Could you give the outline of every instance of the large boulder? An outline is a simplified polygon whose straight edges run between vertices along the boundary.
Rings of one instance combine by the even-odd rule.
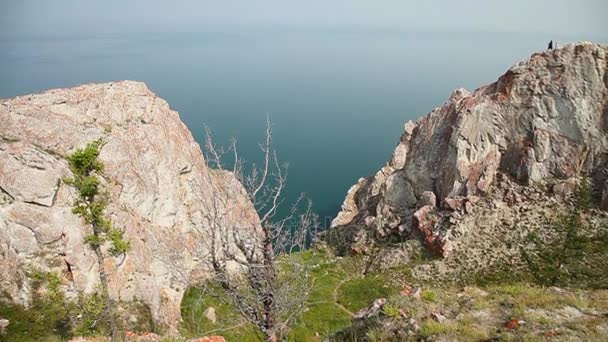
[[[420,231],[431,248],[445,254],[450,250],[445,244],[450,233],[444,229],[431,229],[431,224],[420,225],[421,214],[418,210],[429,203],[430,191],[436,196],[436,206],[442,210],[470,212],[478,197],[490,192],[498,173],[506,173],[522,184],[541,184],[551,179],[567,179],[584,175],[601,175],[594,180],[602,189],[608,175],[604,172],[608,145],[608,48],[590,43],[576,43],[536,54],[512,67],[497,81],[471,92],[461,89],[454,91],[446,103],[416,122],[408,122],[391,161],[373,177],[361,180],[348,193],[341,212],[332,223],[332,229],[341,231],[372,228],[385,235],[388,228],[395,234],[411,231],[401,226],[425,227]],[[369,224],[369,217],[374,217],[376,224]]]
[[[103,179],[111,200],[107,212],[115,226],[123,229],[132,246],[126,257],[110,257],[105,260],[111,298],[121,301],[140,301],[148,305],[155,320],[173,331],[181,319],[180,304],[186,287],[208,275],[208,249],[205,242],[208,227],[236,227],[244,232],[252,231],[258,217],[242,186],[231,173],[209,169],[199,146],[176,112],[142,83],[125,81],[113,83],[84,85],[75,88],[50,90],[41,94],[23,96],[0,101],[0,270],[0,291],[6,299],[26,306],[32,300],[28,272],[33,269],[55,272],[62,275],[63,287],[68,295],[94,292],[99,284],[98,266],[94,255],[82,239],[92,231],[71,211],[76,191],[62,182],[63,177],[71,176],[64,156],[102,136],[108,142],[99,156],[105,167]],[[212,212],[212,208],[228,213],[219,217]]]

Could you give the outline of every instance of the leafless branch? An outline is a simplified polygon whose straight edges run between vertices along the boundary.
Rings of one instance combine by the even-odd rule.
[[[264,143],[260,145],[263,161],[260,168],[255,164],[245,168],[238,153],[236,139],[232,139],[227,150],[214,144],[210,129],[205,126],[205,156],[210,172],[198,187],[202,191],[194,195],[204,208],[201,225],[198,229],[201,259],[205,261],[212,280],[220,284],[230,299],[232,304],[244,319],[258,328],[268,341],[276,341],[289,325],[304,309],[311,284],[307,267],[300,258],[293,257],[293,253],[304,249],[311,228],[317,224],[310,201],[305,201],[304,196],[299,197],[283,218],[277,219],[277,215],[281,212],[288,173],[287,165],[281,165],[277,154],[272,145],[272,125],[267,117]],[[234,164],[229,171],[224,170],[222,159],[227,152],[234,158]]]

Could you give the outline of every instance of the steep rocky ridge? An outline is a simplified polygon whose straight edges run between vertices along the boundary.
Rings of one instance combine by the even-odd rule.
[[[200,148],[176,112],[140,82],[124,82],[85,85],[69,89],[60,89],[0,101],[0,270],[0,287],[3,299],[27,305],[31,299],[28,271],[35,269],[62,274],[63,287],[69,295],[94,292],[99,281],[96,259],[83,240],[89,229],[71,210],[75,195],[74,190],[62,183],[62,178],[70,175],[64,156],[102,136],[107,142],[99,158],[105,164],[104,181],[112,199],[107,211],[116,226],[125,230],[125,236],[131,241],[132,249],[124,258],[106,258],[106,269],[109,274],[110,296],[121,301],[141,301],[148,305],[155,320],[171,330],[179,324],[181,298],[187,286],[205,275],[205,232],[197,230],[207,226],[212,201],[230,214],[221,218],[225,227],[242,225],[245,231],[249,222],[257,222],[258,218],[240,183],[229,173],[216,171],[207,167]]]
[[[446,103],[417,121],[407,123],[391,160],[373,177],[360,179],[348,192],[341,211],[332,223],[331,231],[344,240],[351,252],[364,252],[370,247],[370,241],[419,235],[429,249],[445,257],[458,243],[458,237],[469,232],[460,224],[481,200],[500,187],[500,200],[510,208],[515,202],[528,199],[521,192],[516,186],[522,185],[531,189],[542,187],[552,194],[571,189],[577,178],[583,175],[591,176],[602,197],[603,206],[608,206],[608,194],[606,190],[606,155],[608,151],[608,48],[591,43],[578,43],[535,54],[510,68],[498,81],[471,92],[461,89],[454,91]],[[496,183],[499,175],[513,182],[511,188],[502,188]],[[467,225],[469,231],[484,229],[473,222]],[[546,187],[547,182],[556,188]]]

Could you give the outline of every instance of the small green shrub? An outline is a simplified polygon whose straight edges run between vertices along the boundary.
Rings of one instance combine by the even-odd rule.
[[[436,302],[437,298],[437,295],[435,291],[428,289],[427,289],[422,292],[421,297],[424,301],[431,302]]]
[[[18,305],[8,305],[0,302],[0,317],[6,318],[11,322],[8,327],[7,334],[3,337],[8,341],[39,341],[54,336],[63,339],[70,337],[70,329],[69,308],[65,302],[65,298],[59,287],[60,283],[59,277],[53,273],[36,270],[31,270],[28,275],[32,280],[32,301],[31,306],[27,309]]]
[[[401,317],[401,314],[400,309],[397,305],[390,303],[388,303],[383,306],[382,310],[384,314],[385,315],[392,318],[397,319]]]
[[[447,326],[432,319],[426,319],[421,326],[419,333],[419,335],[425,338],[429,337],[448,333],[448,328]]]
[[[76,336],[84,336],[107,335],[109,332],[109,327],[107,321],[99,318],[103,317],[106,307],[102,296],[98,293],[93,293],[92,295],[86,296],[80,294],[79,297],[77,307],[78,314],[74,320],[73,334]]]

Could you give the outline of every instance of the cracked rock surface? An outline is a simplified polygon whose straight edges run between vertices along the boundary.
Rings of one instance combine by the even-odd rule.
[[[65,291],[70,295],[83,291],[90,294],[99,284],[96,259],[82,238],[91,230],[71,212],[75,191],[61,182],[62,178],[70,175],[65,156],[93,140],[103,137],[107,142],[99,158],[105,165],[103,181],[112,198],[107,213],[116,227],[125,229],[125,236],[131,241],[132,249],[124,258],[106,258],[110,295],[120,301],[140,300],[149,306],[156,321],[174,330],[181,319],[180,305],[183,294],[189,284],[206,276],[206,251],[202,242],[212,200],[220,198],[220,207],[235,215],[223,217],[223,227],[238,226],[243,222],[256,222],[257,216],[240,183],[230,173],[213,171],[206,166],[200,148],[187,128],[166,102],[155,95],[142,82],[123,81],[103,84],[90,84],[68,89],[57,89],[0,101],[0,270],[0,286],[4,299],[26,305],[31,301],[27,270],[33,268],[61,273]]]
[[[427,247],[440,255],[447,256],[452,248],[453,229],[440,222],[436,216],[452,215],[452,221],[460,220],[459,216],[470,214],[481,196],[488,195],[496,181],[497,174],[503,173],[520,183],[530,185],[541,184],[551,179],[569,179],[587,175],[593,176],[595,185],[603,189],[603,206],[608,208],[608,188],[606,184],[606,163],[608,152],[608,47],[582,42],[535,54],[513,66],[495,82],[470,92],[463,89],[455,90],[445,104],[415,122],[408,122],[390,161],[375,176],[360,179],[348,192],[341,211],[331,224],[334,232],[345,232],[346,240],[353,252],[365,250],[365,242],[358,237],[373,235],[377,238],[408,234],[413,231],[421,235]]]

